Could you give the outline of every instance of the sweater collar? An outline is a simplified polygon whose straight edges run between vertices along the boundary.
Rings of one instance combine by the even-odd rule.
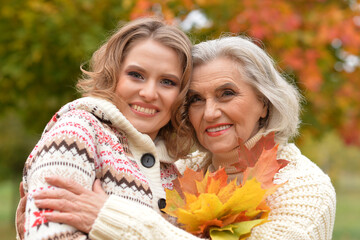
[[[155,145],[160,162],[165,163],[174,163],[175,161],[175,159],[169,156],[165,143],[166,142],[162,139],[156,138],[154,142],[155,142]]]

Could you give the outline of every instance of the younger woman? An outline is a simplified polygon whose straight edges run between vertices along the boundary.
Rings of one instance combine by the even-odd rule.
[[[35,205],[34,195],[41,193],[44,189],[52,189],[46,182],[46,177],[60,175],[71,179],[87,189],[91,189],[95,180],[99,178],[106,193],[116,195],[124,200],[124,205],[132,202],[150,208],[159,213],[165,206],[165,195],[164,188],[171,188],[173,179],[177,177],[177,172],[172,164],[177,150],[173,143],[174,127],[170,120],[172,109],[177,109],[186,93],[192,68],[191,55],[191,43],[183,32],[156,19],[139,19],[126,25],[113,34],[106,43],[95,52],[91,60],[89,71],[83,70],[84,78],[78,82],[78,86],[84,97],[67,104],[58,111],[46,127],[41,138],[26,161],[23,176],[24,190],[28,193],[27,200],[24,233],[25,239],[84,239],[88,236],[83,232],[66,224],[50,222],[43,215],[53,211],[39,208]],[[184,236],[190,235],[179,231]]]

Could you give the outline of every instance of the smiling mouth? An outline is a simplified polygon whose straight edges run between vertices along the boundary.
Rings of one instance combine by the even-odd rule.
[[[131,108],[140,113],[151,115],[153,115],[158,112],[157,111],[156,109],[148,108],[141,107],[137,105],[130,105]]]
[[[233,125],[229,124],[228,125],[224,125],[212,128],[210,128],[206,129],[206,132],[211,133],[222,131],[227,129],[231,127]]]

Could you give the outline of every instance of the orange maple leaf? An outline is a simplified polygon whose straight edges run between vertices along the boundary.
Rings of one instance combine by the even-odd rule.
[[[270,210],[266,203],[266,197],[273,193],[280,185],[273,184],[273,178],[280,168],[284,167],[288,162],[284,160],[277,160],[277,151],[278,147],[274,141],[274,134],[270,134],[265,137],[262,137],[252,149],[248,150],[240,139],[239,142],[239,161],[235,166],[243,171],[243,176],[241,184],[237,186],[237,178],[229,182],[224,167],[214,172],[207,171],[205,175],[202,171],[194,171],[190,169],[186,169],[183,176],[174,181],[174,190],[166,190],[167,203],[166,207],[163,211],[177,218],[177,222],[187,231],[201,237],[211,237],[215,239],[226,239],[230,236],[235,239],[242,239],[250,234],[252,228],[267,221]]]
[[[203,172],[197,172],[190,169],[186,169],[183,177],[178,178],[175,182],[174,190],[166,190],[167,202],[166,208],[163,211],[177,218],[178,223],[187,231],[201,237],[209,237],[209,230],[216,228],[220,229],[233,223],[249,221],[260,219],[266,222],[267,214],[269,209],[264,201],[267,190],[261,188],[261,184],[255,178],[247,181],[242,185],[236,185],[236,178],[229,183],[227,182],[228,176],[223,168],[213,173],[207,172],[204,176]],[[247,234],[249,229],[243,233]],[[179,193],[176,189],[181,189]]]
[[[239,138],[239,162],[232,165],[241,171],[243,171],[243,178],[241,182],[244,183],[248,179],[255,178],[261,183],[263,188],[267,189],[274,186],[273,181],[275,174],[282,168],[288,164],[288,160],[277,159],[277,155],[278,145],[275,145],[274,138],[274,133],[271,133],[266,136],[262,137],[250,150],[246,148],[242,140]]]

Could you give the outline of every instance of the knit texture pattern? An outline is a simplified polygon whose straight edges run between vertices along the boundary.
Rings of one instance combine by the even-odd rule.
[[[267,202],[272,209],[269,215],[269,222],[256,227],[253,230],[249,240],[268,240],[272,239],[279,240],[327,240],[332,238],[333,229],[335,217],[336,197],[334,189],[328,176],[317,166],[307,158],[301,154],[300,150],[293,144],[285,144],[279,146],[278,155],[278,159],[285,159],[289,161],[288,165],[280,170],[275,176],[274,182],[278,184],[283,184],[275,193],[268,197]],[[148,240],[152,239],[156,240],[169,239],[177,240],[184,239],[199,239],[183,231],[167,222],[151,209],[133,204],[123,205],[123,200],[115,196],[111,196],[102,209],[96,221],[90,234],[91,239],[144,239]],[[208,167],[210,159],[207,153],[196,151],[190,155],[189,159],[179,160],[176,164],[180,172],[183,172],[187,166],[197,170],[203,167]]]
[[[109,197],[99,214],[98,217],[93,225],[89,235],[91,239],[98,240],[163,240],[167,239],[178,240],[198,240],[200,239],[173,225],[163,217],[152,209],[139,204],[127,202],[122,198],[113,195]]]
[[[336,202],[336,195],[330,179],[317,165],[301,154],[300,150],[293,144],[284,144],[279,146],[278,151],[278,159],[285,159],[289,161],[288,165],[280,170],[275,176],[274,183],[283,185],[277,189],[277,191],[267,198],[267,204],[272,208],[268,218],[269,222],[265,223],[254,228],[248,240],[331,240],[335,218]],[[206,168],[210,166],[211,160],[209,154],[196,151],[192,154],[190,159],[184,159],[176,163],[180,173],[184,171],[186,166],[193,169]]]
[[[274,183],[285,183],[275,193],[268,197],[267,201],[271,209],[269,216],[269,222],[254,228],[249,240],[262,239],[266,240],[275,239],[281,239],[328,240],[332,239],[332,235],[335,218],[336,202],[336,194],[329,177],[317,166],[307,158],[301,154],[300,150],[293,144],[280,145],[278,153],[278,158],[290,161],[288,165],[282,169],[275,177]]]
[[[33,193],[47,189],[53,189],[44,180],[46,176],[60,175],[74,180],[90,190],[96,177],[101,180],[103,189],[109,194],[113,194],[124,200],[124,205],[128,202],[155,209],[151,211],[160,213],[158,206],[158,200],[165,197],[164,187],[172,189],[172,180],[177,177],[176,167],[172,164],[173,160],[168,156],[163,141],[159,140],[154,143],[148,135],[142,134],[136,130],[118,110],[113,104],[105,100],[89,97],[76,100],[64,106],[54,116],[45,128],[41,138],[29,156],[24,166],[23,179],[25,192],[29,192],[26,206],[25,239],[88,239],[88,236],[65,224],[47,222],[43,216],[44,212],[53,210],[39,209],[34,205]],[[140,158],[146,153],[151,153],[155,158],[155,166],[148,168],[142,166]]]

